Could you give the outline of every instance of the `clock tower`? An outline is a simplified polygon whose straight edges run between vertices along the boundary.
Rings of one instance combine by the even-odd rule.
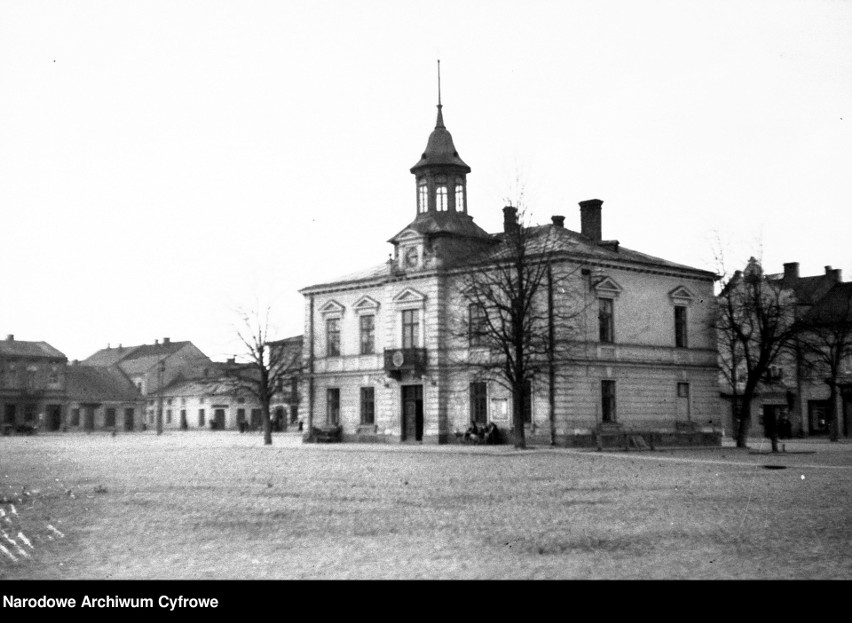
[[[469,246],[470,239],[487,240],[492,239],[486,232],[473,223],[472,217],[468,215],[467,175],[472,170],[459,156],[450,133],[444,124],[441,99],[440,78],[440,61],[438,61],[438,97],[436,126],[429,136],[426,147],[419,160],[410,170],[415,177],[416,195],[416,209],[414,221],[389,241],[396,246],[396,261],[399,268],[407,271],[440,266],[447,258],[447,252],[451,252],[465,238]],[[456,242],[447,242],[451,237]]]

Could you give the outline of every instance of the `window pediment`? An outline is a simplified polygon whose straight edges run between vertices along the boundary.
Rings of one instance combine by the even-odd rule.
[[[367,295],[364,295],[355,302],[352,307],[356,312],[371,311],[376,311],[380,305],[378,301]]]
[[[325,315],[336,314],[341,315],[345,312],[345,307],[341,304],[334,300],[330,300],[322,306],[318,310],[320,314]]]
[[[668,293],[669,296],[672,301],[677,304],[683,304],[687,305],[692,303],[695,299],[695,295],[690,290],[684,286],[679,286]]]
[[[604,276],[597,281],[593,287],[599,295],[616,297],[621,293],[623,289],[616,281],[609,277]]]
[[[427,296],[412,288],[405,288],[393,297],[394,303],[399,304],[419,303],[424,304]]]

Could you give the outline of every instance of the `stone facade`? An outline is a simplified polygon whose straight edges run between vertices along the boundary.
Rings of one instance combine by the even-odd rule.
[[[444,124],[439,104],[438,121],[420,161],[412,169],[418,190],[414,220],[390,240],[395,253],[382,265],[301,290],[306,299],[304,344],[306,420],[312,427],[341,426],[343,440],[454,442],[475,416],[495,423],[502,432],[511,435],[512,396],[495,378],[484,383],[467,362],[484,355],[458,328],[468,308],[460,292],[471,265],[491,262],[505,232],[490,235],[475,225],[468,213],[466,176],[471,169],[462,161]],[[555,308],[574,310],[570,329],[556,338],[570,344],[570,355],[556,362],[553,420],[558,444],[585,445],[606,429],[677,443],[679,435],[707,432],[709,441],[718,444],[720,425],[716,343],[712,325],[714,274],[622,248],[618,241],[602,239],[601,200],[581,202],[581,232],[564,228],[564,217],[554,217],[552,224],[532,228],[536,234],[554,240]],[[551,409],[547,374],[533,381],[526,435],[535,442],[550,442]],[[612,310],[612,338],[601,342],[600,304]],[[504,209],[507,227],[515,226],[516,210]],[[604,422],[602,394],[606,393],[608,422]]]

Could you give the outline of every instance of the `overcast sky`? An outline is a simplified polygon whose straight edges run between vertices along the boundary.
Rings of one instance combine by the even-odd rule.
[[[235,309],[273,306],[276,335],[283,337],[303,332],[303,287],[385,261],[392,248],[386,241],[415,217],[414,166],[434,126],[437,100],[436,59],[441,59],[444,118],[461,156],[469,165],[469,212],[486,231],[500,230],[503,205],[523,188],[531,220],[540,224],[561,213],[570,229],[579,229],[579,201],[603,199],[603,235],[627,247],[699,268],[715,270],[714,248],[721,246],[730,269],[742,266],[750,255],[762,256],[767,272],[781,272],[783,262],[800,261],[802,274],[819,274],[830,264],[852,279],[852,2],[846,1],[432,1],[70,1],[0,0],[0,335],[50,343],[72,359],[83,359],[106,345],[153,343],[154,339],[190,340],[215,360],[235,355]]]

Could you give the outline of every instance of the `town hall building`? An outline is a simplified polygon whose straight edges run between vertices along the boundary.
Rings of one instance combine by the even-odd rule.
[[[306,436],[321,428],[337,427],[344,441],[453,443],[471,423],[493,423],[510,439],[512,432],[512,394],[495,379],[484,379],[470,363],[483,355],[474,335],[458,330],[459,320],[470,312],[460,289],[472,268],[497,262],[508,231],[518,225],[517,208],[504,208],[504,231],[492,235],[475,224],[468,201],[467,178],[472,169],[462,160],[445,125],[439,96],[437,122],[423,154],[410,170],[415,179],[414,219],[390,238],[394,254],[383,264],[300,290],[305,298],[304,367]],[[580,232],[566,229],[563,216],[554,216],[550,224],[529,228],[533,235],[551,241],[557,308],[572,306],[572,331],[554,336],[559,343],[571,342],[570,355],[552,362],[558,373],[533,378],[523,404],[525,437],[534,444],[554,441],[561,445],[592,445],[609,433],[661,445],[684,443],[719,443],[719,405],[716,340],[712,327],[714,274],[630,250],[602,237],[602,200],[580,201]]]

